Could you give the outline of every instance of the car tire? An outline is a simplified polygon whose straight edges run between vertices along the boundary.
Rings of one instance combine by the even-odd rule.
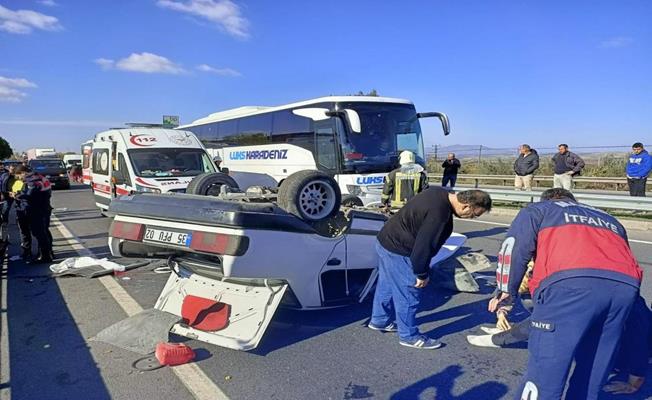
[[[287,177],[280,186],[277,199],[279,207],[292,214],[308,222],[314,222],[323,220],[331,217],[337,214],[340,208],[342,198],[338,184],[333,178],[319,171],[311,170],[302,170],[294,173]]]
[[[349,194],[342,196],[341,205],[345,207],[352,207],[354,206],[359,207],[363,207],[364,205],[361,199],[357,196]]]
[[[186,193],[207,196],[214,196],[219,195],[222,185],[227,185],[230,189],[239,190],[239,187],[236,181],[231,177],[223,173],[207,173],[196,176],[188,185],[186,189]]]

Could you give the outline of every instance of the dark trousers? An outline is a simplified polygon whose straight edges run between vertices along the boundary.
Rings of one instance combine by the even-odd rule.
[[[24,211],[16,210],[16,218],[17,224],[19,228],[20,234],[20,241],[21,253],[23,257],[27,257],[31,255],[32,237],[30,226],[30,222],[27,215]]]
[[[530,329],[530,317],[518,323],[513,324],[511,328],[508,330],[492,335],[491,339],[493,344],[503,347],[522,342],[528,340]]]
[[[630,194],[630,196],[641,197],[646,197],[646,188],[647,178],[643,178],[639,179],[628,178],[628,182]]]
[[[27,218],[32,235],[37,239],[39,250],[39,254],[44,257],[49,257],[52,253],[52,242],[51,235],[49,231],[49,222],[50,212],[35,212],[31,211],[27,214]]]
[[[551,284],[536,294],[534,310],[531,319],[528,349],[529,353],[528,366],[521,387],[514,399],[560,400],[574,359],[576,364],[568,386],[565,399],[579,399],[596,400],[610,370],[614,353],[619,342],[625,321],[638,295],[638,288],[614,280],[585,277],[565,279]]]
[[[450,182],[450,187],[453,188],[454,188],[456,182],[457,176],[456,174],[444,174],[442,180],[442,187],[446,187]]]
[[[652,314],[641,295],[636,300],[627,320],[620,344],[620,348],[617,354],[615,367],[621,371],[636,376],[642,377],[646,376],[651,349],[652,329]]]

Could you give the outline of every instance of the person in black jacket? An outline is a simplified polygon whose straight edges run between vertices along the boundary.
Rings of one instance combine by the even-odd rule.
[[[584,160],[576,154],[568,150],[568,144],[561,144],[558,146],[559,152],[552,157],[552,160],[554,165],[553,188],[562,188],[571,191],[572,189],[572,177],[580,175],[582,170],[585,166]]]
[[[450,189],[454,188],[456,181],[458,172],[461,167],[461,162],[456,158],[454,153],[449,153],[447,158],[442,164],[442,168],[444,168],[444,171],[442,179],[442,187],[446,187],[450,182]]]
[[[12,175],[8,170],[4,168],[4,164],[0,163],[0,263],[4,259],[9,245],[8,232],[9,214],[13,202],[13,198],[9,194],[14,179]]]
[[[490,196],[485,192],[478,190],[469,190],[453,194],[440,187],[431,187],[412,198],[400,211],[387,222],[377,237],[376,250],[379,256],[378,279],[373,305],[372,315],[368,327],[374,330],[386,332],[398,331],[400,345],[423,349],[434,349],[442,346],[439,341],[421,335],[416,324],[416,313],[424,287],[428,285],[431,260],[451,235],[453,228],[453,214],[459,218],[475,218],[490,210],[492,205]]]
[[[515,190],[525,190],[530,191],[532,187],[532,182],[534,173],[539,167],[539,158],[538,153],[527,144],[524,144],[519,147],[519,157],[514,161],[515,183],[514,181]]]

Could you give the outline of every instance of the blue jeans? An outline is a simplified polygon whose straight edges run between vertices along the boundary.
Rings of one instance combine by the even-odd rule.
[[[514,399],[529,398],[527,394],[537,391],[539,400],[557,400],[561,398],[573,360],[576,364],[567,389],[566,399],[579,399],[596,400],[606,379],[627,317],[638,294],[638,288],[620,282],[606,279],[583,277],[565,279],[551,284],[536,294],[534,309],[531,317],[528,349],[529,353],[528,365],[520,391],[516,395]]]
[[[379,272],[374,298],[372,314],[370,324],[379,327],[384,327],[395,321],[398,327],[398,334],[401,341],[411,341],[420,336],[416,322],[416,314],[423,290],[415,287],[416,280],[409,257],[405,257],[386,250],[380,243],[376,241],[376,248],[379,258],[378,272]]]

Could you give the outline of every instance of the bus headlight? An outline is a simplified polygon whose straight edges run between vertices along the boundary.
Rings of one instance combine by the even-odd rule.
[[[136,184],[135,187],[137,192],[150,193],[161,193],[161,190],[157,188],[152,188],[143,186]]]
[[[362,189],[360,186],[356,185],[346,185],[347,190],[349,194],[356,196],[358,196],[362,194]]]

